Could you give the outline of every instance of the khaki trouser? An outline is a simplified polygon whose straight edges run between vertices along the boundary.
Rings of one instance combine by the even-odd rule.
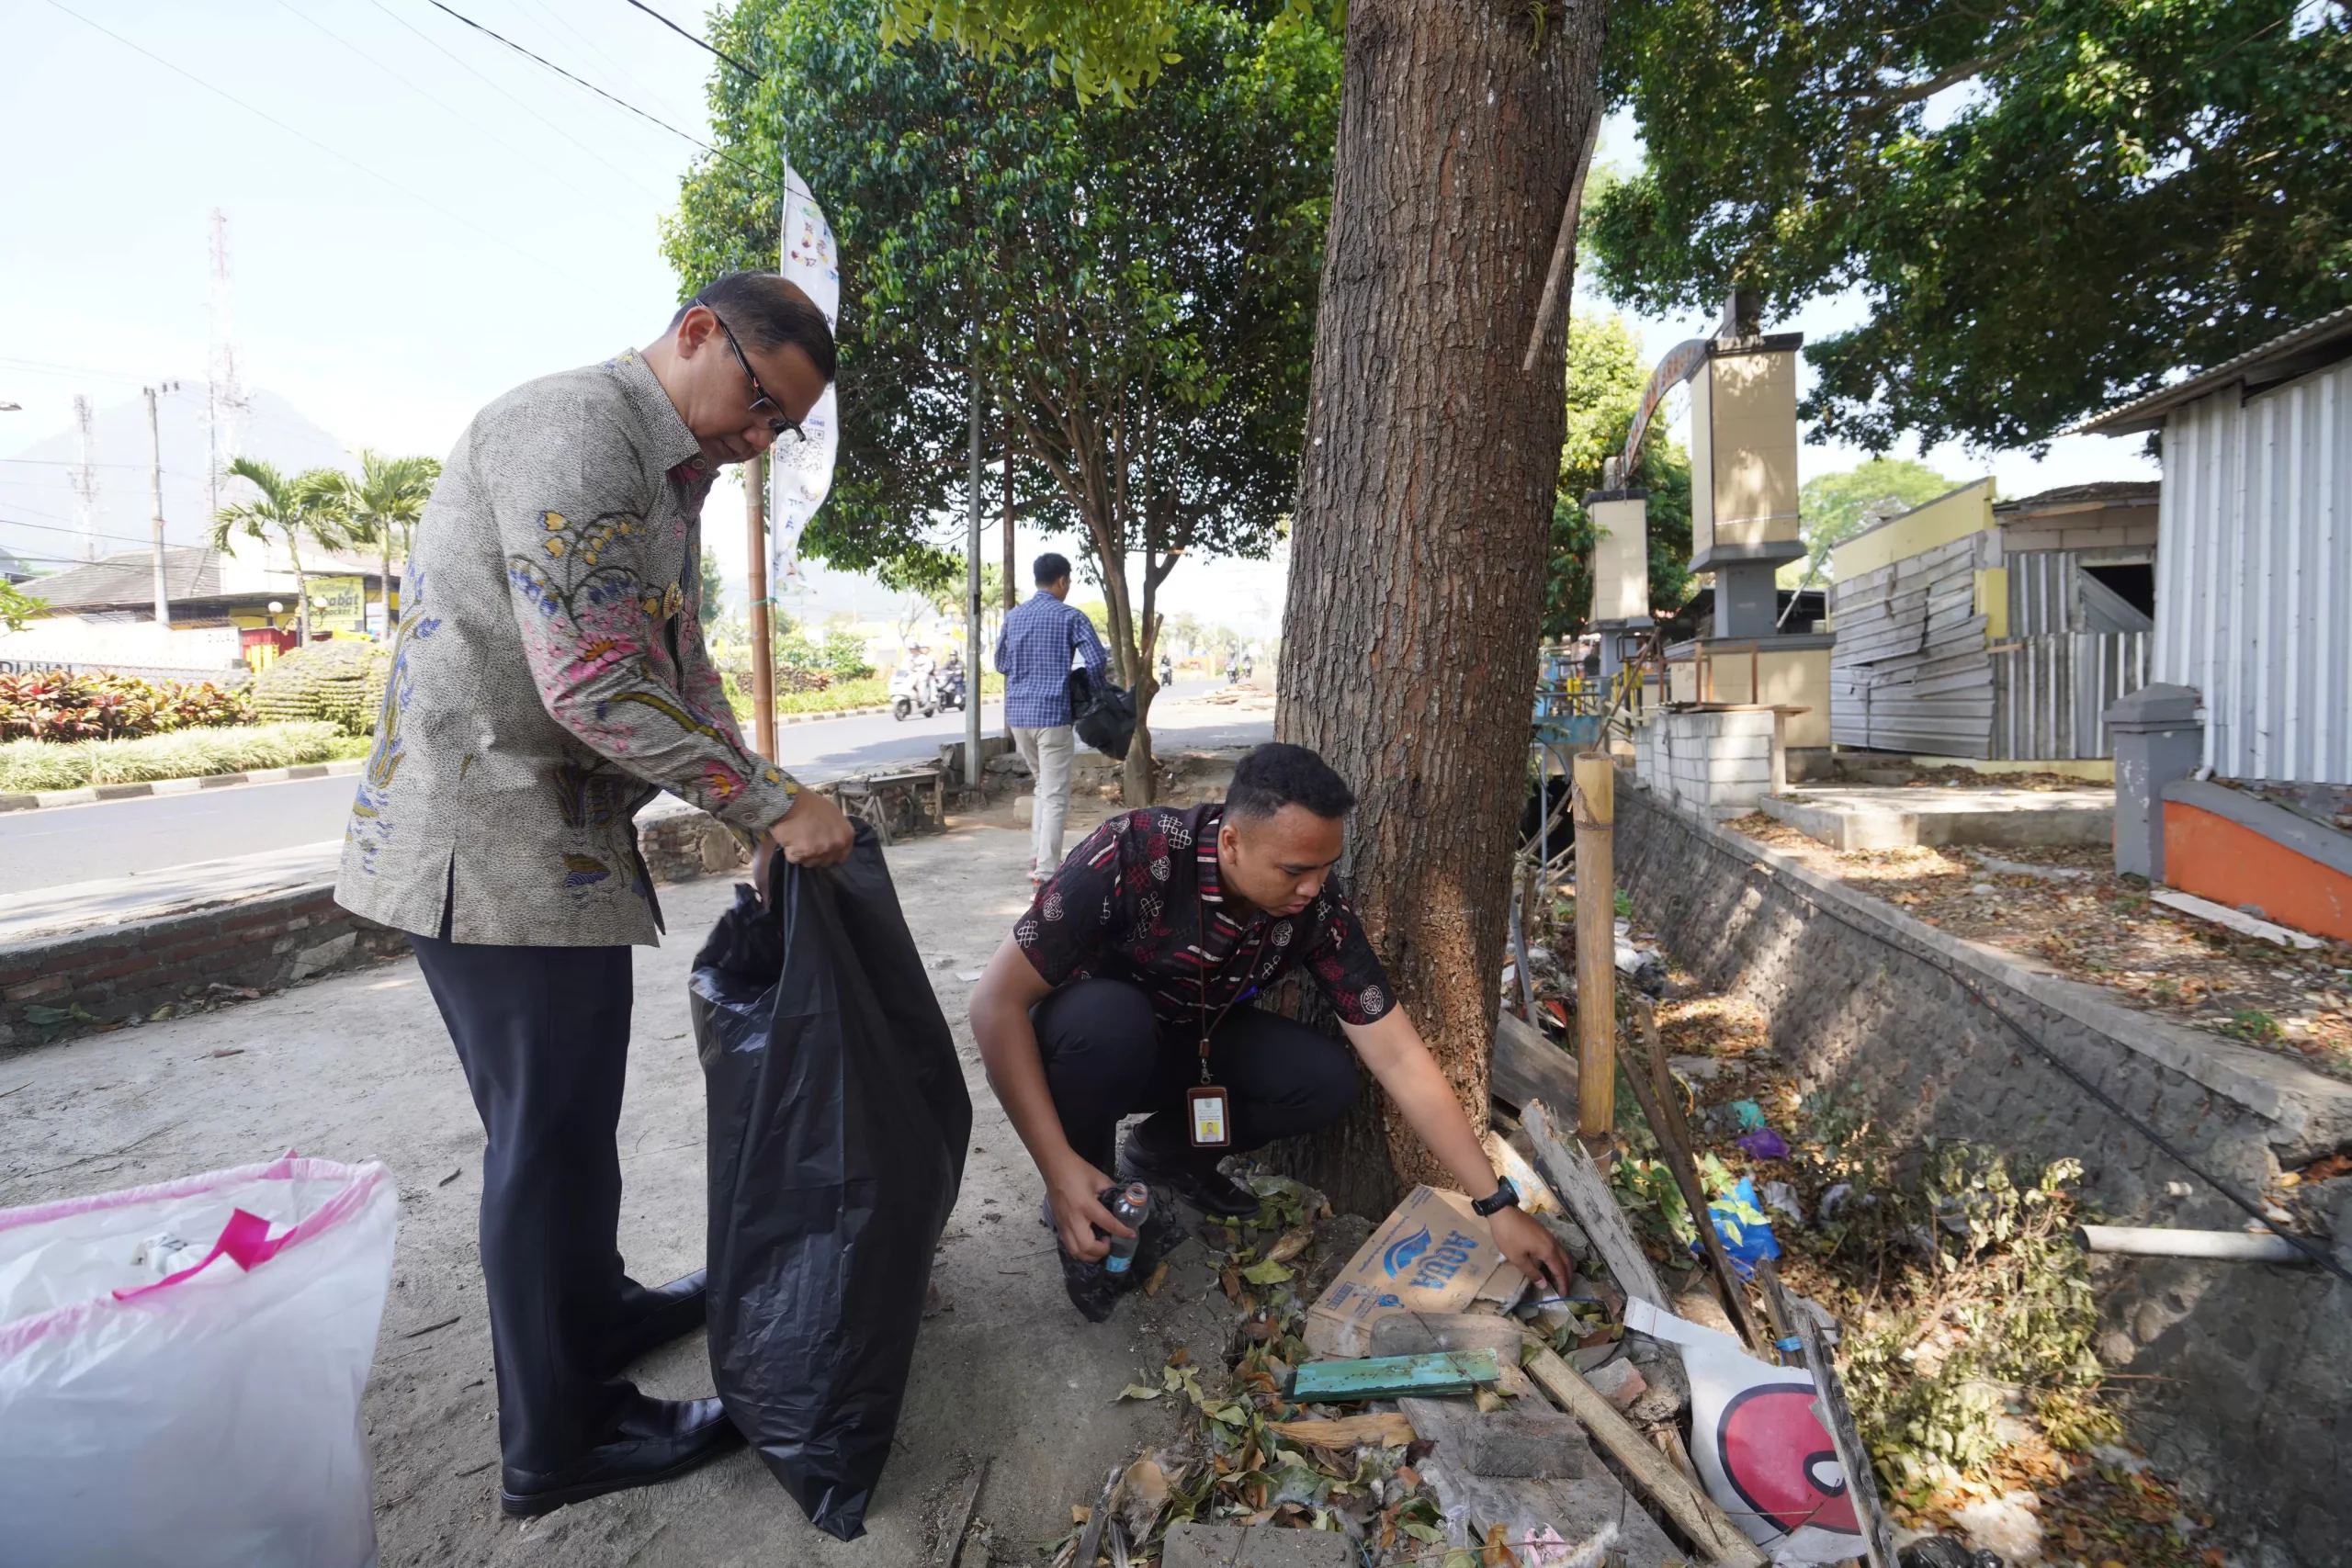
[[[1033,817],[1033,870],[1049,876],[1061,863],[1075,749],[1074,728],[1069,725],[1037,728],[1013,728],[1012,733],[1018,751],[1036,783]]]

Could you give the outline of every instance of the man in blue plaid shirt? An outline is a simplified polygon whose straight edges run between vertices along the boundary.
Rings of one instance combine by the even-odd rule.
[[[1038,591],[1007,615],[994,651],[995,668],[1006,677],[1005,717],[1018,750],[1035,781],[1030,881],[1035,885],[1049,878],[1061,862],[1075,742],[1068,682],[1077,654],[1082,657],[1092,680],[1103,681],[1106,653],[1088,616],[1066,603],[1071,581],[1071,565],[1062,554],[1048,552],[1036,558],[1033,570]]]

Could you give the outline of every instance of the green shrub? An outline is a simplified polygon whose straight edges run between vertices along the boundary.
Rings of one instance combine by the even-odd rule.
[[[250,694],[206,682],[154,682],[130,675],[44,671],[19,675],[0,675],[0,741],[20,739],[71,741],[136,738],[189,728],[249,723],[254,716]]]
[[[0,743],[0,793],[21,793],[205,776],[324,761],[344,753],[348,744],[335,725],[321,721],[297,722],[187,729],[138,739],[71,742],[17,740]]]
[[[272,721],[319,720],[334,724],[346,735],[365,735],[372,731],[380,707],[390,664],[390,649],[364,639],[337,637],[287,651],[257,676],[253,683],[254,711],[261,719]]]

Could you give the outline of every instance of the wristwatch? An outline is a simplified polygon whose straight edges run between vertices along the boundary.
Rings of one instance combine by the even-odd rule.
[[[1474,1201],[1471,1207],[1479,1217],[1490,1217],[1503,1209],[1521,1205],[1521,1198],[1515,1187],[1508,1178],[1500,1178],[1496,1192],[1486,1199]]]

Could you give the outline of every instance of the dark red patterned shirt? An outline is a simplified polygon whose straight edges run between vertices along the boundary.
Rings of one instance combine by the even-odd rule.
[[[1222,894],[1216,845],[1223,805],[1211,803],[1184,811],[1148,807],[1110,818],[1069,855],[1016,926],[1013,937],[1038,973],[1053,987],[1089,977],[1125,979],[1148,991],[1161,1028],[1187,1040],[1197,1037],[1202,1003],[1200,983],[1205,971],[1207,1011],[1213,1025],[1227,1008],[1244,1002],[1293,967],[1304,966],[1342,1021],[1358,1026],[1375,1022],[1396,1006],[1392,989],[1335,877],[1328,878],[1316,899],[1296,915],[1276,918],[1261,911],[1238,923]]]

